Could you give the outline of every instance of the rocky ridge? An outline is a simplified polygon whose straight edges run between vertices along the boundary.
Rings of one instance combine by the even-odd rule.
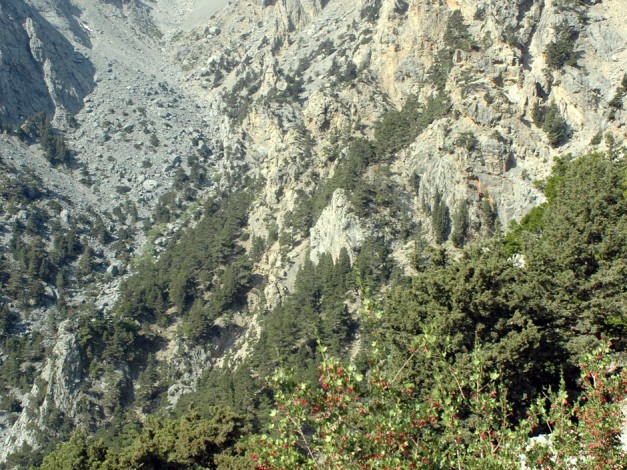
[[[226,140],[245,133],[245,158],[268,182],[263,208],[279,215],[292,209],[298,190],[316,187],[312,175],[323,177],[332,173],[334,165],[324,164],[324,151],[333,135],[347,131],[369,136],[374,122],[387,110],[400,107],[412,93],[425,100],[434,90],[428,79],[437,51],[445,48],[446,20],[452,10],[459,9],[476,46],[467,51],[456,48],[445,88],[451,101],[454,117],[436,121],[406,150],[398,154],[393,164],[395,177],[405,182],[418,173],[422,183],[416,202],[430,200],[436,190],[445,188],[446,204],[452,208],[461,201],[488,198],[503,226],[542,200],[532,181],[546,175],[555,154],[584,152],[595,135],[609,132],[622,137],[625,117],[620,111],[610,120],[608,107],[625,72],[625,29],[619,26],[624,11],[618,4],[594,3],[576,7],[570,2],[482,2],[362,2],[358,6],[337,2],[278,2],[272,5],[260,2],[241,9],[238,3],[231,4],[209,26],[191,33],[176,53],[186,72],[186,87],[207,101],[210,112],[223,115],[232,102],[244,107],[236,120],[241,121],[241,132],[222,122],[213,130]],[[535,104],[555,103],[571,128],[573,139],[554,149],[533,122],[532,111]],[[579,39],[574,45],[578,66],[553,70],[548,66],[545,51],[564,24],[578,31]],[[314,142],[312,166],[299,173],[303,149],[298,142],[304,134]],[[293,78],[303,78],[303,88],[293,100],[279,104],[271,96],[278,92],[289,92]],[[280,202],[271,196],[276,188],[283,188]],[[366,15],[380,6],[378,16],[370,21]],[[462,142],[462,136],[473,136],[471,144]],[[421,211],[415,205],[413,212],[419,218]],[[342,76],[349,72],[357,75],[348,79]],[[210,127],[221,121],[212,119]],[[471,218],[480,219],[476,211]]]

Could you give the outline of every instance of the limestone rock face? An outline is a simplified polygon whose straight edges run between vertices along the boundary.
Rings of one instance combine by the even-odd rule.
[[[82,372],[83,363],[80,353],[80,347],[74,333],[70,331],[70,326],[67,322],[60,325],[60,331],[53,349],[51,357],[42,374],[42,378],[48,383],[48,391],[46,399],[50,402],[48,406],[55,406],[70,416],[75,414],[74,409],[76,405],[75,400],[77,394],[78,386],[83,379]]]
[[[346,249],[350,257],[359,248],[365,239],[365,232],[361,225],[359,220],[351,211],[350,205],[343,190],[337,189],[334,193],[331,201],[311,230],[311,249],[310,258],[313,263],[317,264],[321,254],[330,253],[334,260],[338,259],[342,249]]]
[[[83,378],[82,373],[83,366],[78,343],[74,334],[70,330],[70,323],[66,322],[60,325],[58,334],[53,348],[40,375],[40,380],[35,383],[30,391],[23,399],[24,403],[35,403],[35,406],[25,406],[23,412],[7,434],[0,450],[0,459],[4,460],[11,451],[26,444],[37,447],[38,443],[38,434],[45,431],[46,417],[53,413],[61,413],[69,419],[81,420],[80,413],[77,409],[77,399]],[[42,403],[36,402],[43,397]]]

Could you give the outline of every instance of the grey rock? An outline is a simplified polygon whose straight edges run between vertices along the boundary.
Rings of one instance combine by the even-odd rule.
[[[58,299],[58,291],[53,287],[47,284],[44,288],[44,294],[51,299],[55,300]]]
[[[352,212],[349,203],[343,190],[339,189],[334,192],[331,202],[328,207],[324,209],[319,219],[311,230],[311,252],[310,257],[312,262],[317,264],[321,255],[330,252],[334,260],[338,259],[342,249],[346,248],[352,260],[353,253],[365,241],[366,235],[359,220]]]
[[[59,214],[61,222],[66,225],[70,223],[70,219],[71,213],[69,209],[65,208]]]
[[[143,188],[148,191],[152,191],[156,188],[157,188],[159,184],[156,180],[148,179],[142,183]]]
[[[94,84],[93,80],[95,69],[91,62],[77,52],[65,35],[25,1],[3,2],[0,6],[0,56],[3,62],[0,71],[0,121],[16,124],[21,118],[43,111],[52,116],[59,111],[67,111],[73,115],[83,107],[83,98],[93,90]]]
[[[111,264],[107,269],[107,274],[112,277],[114,277],[118,276],[120,270],[118,265],[116,264]]]

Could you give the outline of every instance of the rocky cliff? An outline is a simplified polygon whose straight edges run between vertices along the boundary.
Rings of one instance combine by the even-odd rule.
[[[353,263],[369,239],[382,240],[400,271],[410,273],[419,264],[424,246],[442,244],[452,250],[498,231],[544,200],[534,182],[546,176],[557,155],[605,149],[624,139],[627,115],[623,109],[627,68],[626,0],[576,2],[567,0],[447,1],[405,0],[294,0],[217,2],[215,9],[191,0],[109,2],[16,0],[0,4],[0,123],[29,133],[22,120],[43,111],[67,144],[71,158],[65,165],[52,165],[35,139],[17,140],[16,133],[1,135],[4,201],[15,208],[1,213],[4,245],[19,236],[30,250],[39,243],[43,252],[51,253],[61,232],[75,231],[78,237],[76,253],[54,267],[56,277],[34,282],[46,292],[38,299],[17,299],[8,276],[2,278],[2,295],[13,321],[2,335],[32,342],[36,334],[44,352],[28,358],[29,382],[6,386],[3,393],[2,459],[25,444],[37,448],[60,422],[85,425],[89,431],[109,422],[116,406],[129,407],[148,385],[138,379],[147,367],[138,360],[107,359],[97,368],[87,349],[94,331],[79,321],[88,304],[92,324],[118,321],[113,313],[120,283],[146,259],[154,260],[199,223],[200,205],[208,198],[255,185],[238,247],[251,256],[257,239],[265,242],[249,270],[254,281],[236,306],[212,316],[212,326],[221,332],[208,342],[190,344],[175,322],[136,326],[158,365],[177,369],[165,386],[169,407],[191,390],[207,368],[238,365],[263,337],[263,315],[282,302],[294,288],[299,269],[306,263],[318,264],[327,253],[336,261],[346,252]],[[5,271],[22,266],[16,250],[3,249]],[[90,253],[92,273],[80,264],[84,252]],[[38,186],[37,198],[22,197],[31,186]],[[28,222],[37,215],[39,231],[28,231]],[[19,181],[20,199],[6,194]],[[8,365],[12,352],[5,346],[1,360]],[[207,287],[204,301],[216,295]],[[207,286],[223,282],[204,279]],[[30,264],[22,267],[27,278]]]
[[[212,135],[221,135],[226,143],[236,135],[245,150],[239,156],[266,180],[264,208],[273,207],[280,227],[282,213],[292,210],[301,191],[314,192],[319,178],[331,176],[338,162],[329,162],[327,150],[338,133],[372,137],[374,123],[389,110],[399,109],[413,96],[422,104],[439,92],[450,101],[450,112],[426,126],[409,146],[395,153],[391,162],[392,177],[404,186],[415,218],[429,219],[420,207],[431,201],[436,191],[442,191],[451,213],[462,201],[472,201],[471,219],[475,227],[479,226],[481,201],[487,201],[504,227],[542,199],[532,182],[546,175],[554,156],[566,153],[578,154],[590,148],[595,135],[623,136],[624,116],[620,106],[612,108],[625,72],[625,29],[619,26],[624,9],[611,3],[543,2],[371,2],[348,4],[337,2],[260,2],[244,8],[232,3],[206,27],[190,33],[175,54],[183,63],[186,88],[207,101],[209,109],[219,115],[230,114],[230,122],[211,119]],[[554,142],[534,119],[534,109],[555,106],[565,121],[564,138]],[[557,67],[549,63],[549,47],[558,42],[567,30],[573,63]],[[408,183],[418,175],[421,183],[417,194],[410,194]],[[449,21],[454,10],[460,12],[454,25]],[[280,187],[281,199],[274,197]]]
[[[69,2],[60,1],[41,6],[41,12],[36,6],[21,2],[6,2],[1,6],[0,19],[2,30],[2,40],[0,76],[0,122],[7,124],[14,124],[38,112],[67,117],[77,113],[83,106],[83,98],[94,90],[94,68],[88,59],[75,44],[80,45],[82,49],[90,47],[90,40],[86,30],[71,12],[72,8]],[[62,32],[52,24],[53,22],[64,23]]]

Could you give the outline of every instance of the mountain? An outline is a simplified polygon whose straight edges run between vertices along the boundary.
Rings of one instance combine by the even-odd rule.
[[[341,356],[357,358],[367,336],[358,313],[364,300],[359,283],[380,297],[433,262],[433,247],[444,247],[453,258],[461,257],[463,249],[498,235],[548,198],[541,185],[560,155],[578,156],[595,151],[617,152],[625,135],[624,97],[627,92],[626,1],[522,0],[494,1],[356,0],[201,1],[197,0],[10,0],[0,5],[0,152],[2,209],[0,215],[2,313],[0,459],[11,467],[38,462],[29,449],[48,450],[78,427],[91,434],[102,428],[117,430],[152,413],[179,412],[190,403],[205,401],[254,414],[271,404],[257,382],[280,361],[294,365],[302,378],[311,378],[317,336]]]

